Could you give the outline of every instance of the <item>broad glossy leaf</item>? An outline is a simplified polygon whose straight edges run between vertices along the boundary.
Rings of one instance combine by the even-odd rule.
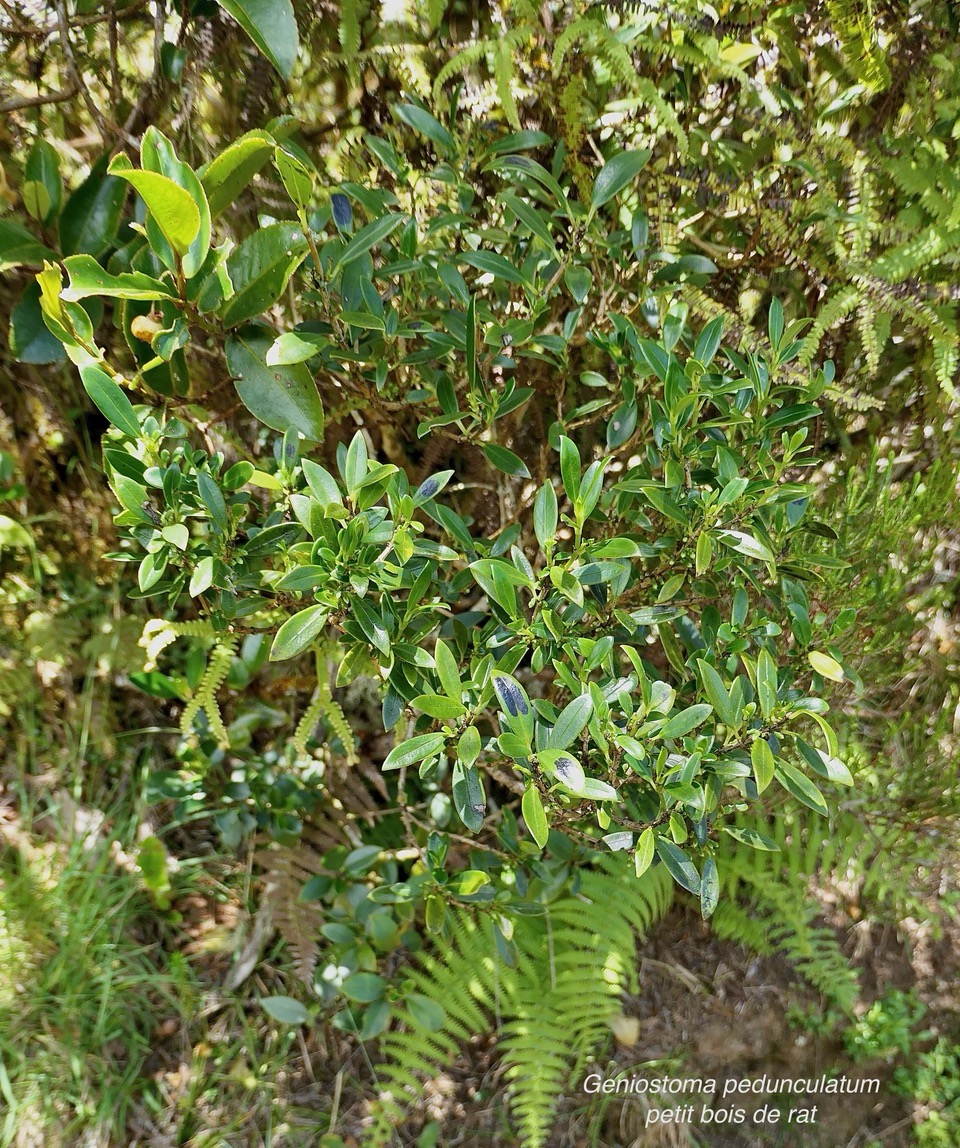
[[[238,196],[273,154],[276,141],[269,133],[262,131],[251,131],[240,137],[200,170],[200,179],[207,196],[211,214],[215,218],[235,202]]]
[[[28,155],[24,170],[23,199],[33,217],[45,224],[51,223],[60,212],[63,194],[59,154],[49,142],[41,136],[36,139]]]
[[[65,360],[66,354],[63,345],[48,328],[44,321],[40,303],[40,285],[34,281],[27,284],[20,299],[12,309],[10,322],[9,343],[11,352],[18,362],[37,364],[57,363]]]
[[[513,452],[508,449],[497,444],[485,443],[482,448],[484,454],[489,462],[499,470],[511,476],[530,478],[530,473],[525,463]]]
[[[290,79],[299,48],[299,34],[291,0],[217,0],[221,7],[237,21],[257,47],[286,81]]]
[[[140,195],[164,236],[177,253],[183,256],[197,237],[201,227],[201,216],[199,208],[190,194],[171,179],[157,172],[134,169],[126,155],[120,154],[114,158],[108,169],[109,173],[132,184]]]
[[[94,166],[86,180],[68,198],[59,222],[61,248],[65,255],[84,254],[100,257],[107,248],[115,244],[127,187],[125,181],[107,174],[108,156],[103,156]]]
[[[486,813],[486,801],[482,782],[478,769],[459,760],[454,763],[452,775],[452,793],[454,805],[463,824],[473,832],[477,832],[482,826]]]
[[[353,236],[339,256],[331,273],[331,277],[339,269],[348,265],[365,254],[389,236],[406,221],[407,216],[402,214],[388,214],[368,224]]]
[[[680,737],[690,732],[705,721],[713,711],[713,706],[706,704],[696,704],[672,716],[661,730],[661,736],[668,738]]]
[[[319,441],[323,438],[324,420],[322,403],[309,370],[302,364],[268,367],[264,358],[273,340],[265,329],[246,328],[227,340],[226,349],[227,366],[236,382],[237,394],[248,410],[269,427],[282,432],[289,430],[300,431],[308,440]]]
[[[327,621],[328,609],[322,605],[314,605],[288,619],[280,628],[276,635],[269,655],[271,661],[285,660],[298,654],[307,648],[323,629]]]
[[[552,730],[548,736],[546,748],[562,750],[569,746],[582,732],[593,713],[593,700],[590,694],[583,694],[571,701],[560,714]]]
[[[760,736],[754,740],[751,747],[751,760],[758,793],[763,793],[773,779],[776,765],[774,756],[766,739]]]
[[[692,861],[685,851],[668,839],[662,836],[657,836],[656,843],[656,851],[673,878],[680,886],[699,896],[701,885],[700,877]]]
[[[285,290],[290,277],[302,261],[308,249],[308,242],[301,227],[296,223],[284,222],[261,228],[248,237],[231,253],[226,262],[226,272],[233,287],[233,295],[219,307],[220,317],[226,326],[235,326],[260,314],[274,304]]]

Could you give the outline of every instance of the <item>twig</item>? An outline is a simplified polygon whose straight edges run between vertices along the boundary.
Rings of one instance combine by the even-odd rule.
[[[16,97],[0,104],[0,114],[27,108],[65,102],[75,97],[79,91],[79,85],[72,81],[60,91],[41,94],[31,97]]]

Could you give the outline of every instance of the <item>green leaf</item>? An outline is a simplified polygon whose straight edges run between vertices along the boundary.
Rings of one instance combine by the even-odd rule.
[[[290,79],[299,48],[299,35],[291,0],[217,0],[221,7],[237,21],[256,46],[285,80]]]
[[[85,254],[66,257],[62,262],[70,280],[69,286],[61,290],[61,298],[66,301],[76,301],[92,296],[101,296],[139,300],[177,299],[176,295],[169,285],[140,272],[131,272],[112,275],[105,271],[92,256]]]
[[[275,140],[269,133],[262,131],[251,131],[238,138],[203,168],[200,173],[201,182],[208,199],[211,216],[215,218],[235,202],[241,191],[245,188],[273,154]]]
[[[311,645],[327,623],[328,609],[325,605],[314,605],[287,619],[276,634],[269,656],[271,661],[285,660],[298,654]]]
[[[514,453],[508,449],[497,444],[487,443],[482,446],[483,453],[491,464],[499,470],[511,476],[529,478],[530,473],[525,463]]]
[[[66,357],[64,346],[49,329],[44,321],[40,303],[40,286],[34,281],[26,285],[20,299],[11,311],[9,335],[9,345],[11,352],[19,363],[46,364],[62,362]]]
[[[106,174],[108,159],[106,155],[96,162],[87,178],[68,199],[59,222],[60,241],[64,255],[85,253],[99,258],[108,247],[115,243],[126,193],[126,183],[122,180]]]
[[[457,751],[458,758],[467,768],[475,764],[481,749],[481,740],[479,732],[475,726],[469,726],[463,731],[458,742]]]
[[[780,847],[772,839],[754,829],[734,826],[720,826],[724,832],[752,848],[763,851],[780,852]]]
[[[840,682],[844,681],[844,672],[842,667],[834,658],[820,651],[810,651],[807,656],[810,664],[816,672],[827,679]]]
[[[247,409],[266,425],[281,432],[298,431],[311,441],[322,441],[324,428],[323,407],[311,374],[303,364],[269,367],[264,360],[272,342],[270,334],[263,329],[250,327],[227,339],[226,348],[227,365],[236,383],[237,394]]]
[[[475,251],[461,254],[458,260],[475,268],[485,274],[491,274],[496,278],[522,286],[528,285],[527,281],[515,265],[504,257],[496,253],[487,251]]]
[[[544,218],[538,210],[511,192],[501,192],[498,197],[510,210],[544,245],[550,253],[559,258],[557,250]]]
[[[749,534],[738,531],[725,530],[720,533],[720,539],[724,544],[745,555],[769,563],[774,563],[774,556],[768,547]]]
[[[466,707],[460,702],[440,694],[424,694],[414,698],[411,703],[414,707],[431,716],[440,720],[455,720],[466,713]]]
[[[538,846],[542,849],[547,843],[549,835],[549,826],[539,792],[532,781],[525,790],[521,803],[521,809],[524,821],[531,835]]]
[[[186,526],[181,523],[174,523],[163,527],[161,531],[161,537],[182,552],[186,550],[189,542],[189,533]]]
[[[214,556],[207,555],[198,562],[192,574],[189,586],[190,597],[196,597],[203,593],[212,585],[214,574]]]
[[[647,827],[640,835],[635,848],[635,871],[637,877],[641,877],[649,868],[653,860],[655,849],[655,840],[652,828]]]
[[[701,879],[692,861],[685,851],[668,839],[658,835],[656,839],[656,851],[673,878],[679,885],[695,895],[699,895],[701,886]]]
[[[387,756],[382,765],[383,770],[392,770],[418,763],[435,754],[443,748],[446,738],[442,732],[418,735],[404,741],[395,746]]]
[[[41,264],[46,260],[57,260],[57,253],[39,242],[30,231],[14,221],[0,219],[0,272],[24,264]]]
[[[585,780],[583,768],[579,761],[564,750],[548,749],[539,752],[537,756],[538,763],[544,772],[558,781],[571,792],[581,796]]]
[[[339,269],[348,265],[363,255],[388,237],[408,219],[405,214],[389,214],[373,221],[357,232],[342,251],[330,273],[332,279]]]
[[[762,714],[764,718],[770,717],[774,710],[777,700],[777,672],[776,665],[771,655],[765,650],[761,650],[757,663],[757,692]]]
[[[784,788],[802,803],[818,813],[825,815],[829,812],[827,804],[817,786],[796,768],[783,761],[777,761],[775,775]]]
[[[217,532],[224,534],[229,530],[229,521],[225,501],[218,485],[209,475],[202,471],[197,473],[196,478],[199,495],[208,512]]]
[[[108,173],[130,183],[137,190],[166,239],[181,256],[187,252],[200,231],[201,215],[198,207],[190,193],[166,176],[156,172],[133,168],[128,158],[121,153],[115,157],[108,167]]]
[[[452,793],[454,805],[459,816],[464,825],[473,832],[477,832],[482,826],[486,813],[486,801],[482,781],[478,770],[470,764],[457,759],[452,772]],[[467,732],[476,732],[471,726],[461,738],[457,753],[462,756],[462,748]],[[477,735],[477,749],[479,752],[479,735]]]
[[[115,426],[131,437],[138,437],[141,430],[139,421],[132,405],[116,382],[102,369],[94,365],[88,365],[80,368],[81,379],[85,390],[102,414]]]
[[[411,1018],[415,1024],[432,1032],[439,1032],[444,1026],[446,1022],[446,1013],[442,1005],[436,1001],[422,994],[412,993],[406,998],[406,1004]]]
[[[632,182],[649,160],[651,152],[647,150],[621,152],[606,163],[596,177],[591,198],[591,211],[595,211],[606,203]]]
[[[618,796],[617,790],[607,783],[594,778],[586,777],[582,785],[579,794],[583,798],[597,802],[617,800]]]
[[[560,436],[560,461],[563,486],[571,503],[575,501],[579,493],[581,464],[579,452],[574,442],[565,436]]]
[[[696,704],[672,716],[661,730],[661,736],[668,738],[675,738],[680,737],[690,732],[705,721],[713,711],[713,706],[706,704]]]
[[[503,711],[510,720],[511,729],[520,729],[525,733],[528,740],[532,736],[534,725],[534,714],[525,690],[513,676],[499,671],[494,671],[491,680]]]
[[[448,155],[456,152],[456,142],[451,133],[433,116],[426,110],[416,105],[400,103],[393,106],[392,111],[394,116],[426,137],[443,149]]]
[[[751,760],[758,793],[764,792],[774,777],[776,763],[773,754],[767,741],[764,737],[758,737],[753,742],[751,748]]]
[[[701,913],[702,917],[705,921],[711,916],[719,903],[720,887],[718,869],[715,861],[712,857],[705,859],[702,870],[700,891]]]
[[[547,738],[546,749],[566,749],[580,734],[593,714],[593,698],[587,693],[573,699],[562,711]]]
[[[299,1001],[293,998],[285,996],[269,996],[261,999],[260,1003],[264,1010],[271,1017],[281,1023],[295,1025],[305,1024],[308,1019],[308,1012],[305,1006]]]
[[[555,540],[558,523],[558,504],[556,494],[551,482],[547,481],[539,490],[534,503],[534,528],[537,539],[541,547],[545,550],[551,546]]]
[[[707,661],[697,660],[703,684],[707,697],[723,724],[729,727],[733,727],[737,724],[735,711],[731,699],[723,682],[716,670]]]
[[[360,1003],[367,1003],[382,998],[388,986],[387,980],[377,974],[365,972],[357,972],[347,977],[342,984],[342,991],[348,998]]]
[[[565,270],[563,278],[564,282],[578,306],[582,306],[588,297],[593,279],[592,274],[588,268],[571,263]]]
[[[462,685],[456,660],[448,645],[439,638],[436,643],[434,655],[439,679],[446,696],[460,703],[462,695]]]
[[[294,223],[284,222],[269,225],[259,229],[245,239],[226,259],[226,272],[233,287],[233,295],[219,307],[219,314],[225,326],[235,326],[262,313],[275,303],[284,292],[290,277],[305,257],[309,245],[302,228]]]
[[[35,141],[28,155],[24,170],[23,199],[32,217],[47,225],[55,219],[61,209],[63,192],[59,154],[47,140],[40,136]]]

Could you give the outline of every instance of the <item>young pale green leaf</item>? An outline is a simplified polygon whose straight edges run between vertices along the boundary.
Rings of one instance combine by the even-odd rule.
[[[442,732],[418,735],[404,741],[395,746],[387,756],[383,763],[382,770],[388,770],[397,769],[417,763],[439,752],[444,746],[446,738]]]
[[[302,229],[298,224],[283,222],[260,228],[245,239],[226,259],[226,273],[233,287],[233,294],[219,307],[219,314],[225,326],[233,327],[259,315],[273,305],[283,293],[291,276],[306,255],[309,245]]]
[[[521,809],[524,820],[531,835],[536,843],[541,849],[546,846],[549,835],[549,825],[540,795],[535,785],[531,782],[524,791],[521,803]]]
[[[264,359],[271,344],[271,337],[264,329],[245,328],[227,340],[226,349],[227,365],[235,381],[238,396],[248,410],[266,425],[281,432],[296,431],[311,441],[323,441],[324,415],[322,404],[311,374],[303,364],[281,367],[268,367]]]
[[[558,523],[558,506],[556,494],[551,482],[547,481],[539,490],[534,503],[534,528],[537,539],[541,547],[545,550],[551,548],[555,540]]]
[[[593,712],[593,699],[588,692],[573,699],[559,715],[553,728],[547,736],[545,748],[556,750],[566,749],[580,734],[587,724]]]
[[[91,364],[80,368],[81,381],[87,393],[104,416],[115,426],[131,437],[138,437],[141,431],[140,424],[133,406],[119,386],[107,373],[97,366]]]
[[[440,720],[451,721],[463,716],[466,712],[466,708],[462,703],[444,695],[434,694],[424,694],[414,698],[411,704],[422,712]]]
[[[807,656],[810,664],[817,673],[830,680],[840,682],[844,681],[844,672],[842,667],[834,658],[820,651],[810,651]]]
[[[59,213],[62,203],[62,184],[59,153],[44,137],[38,136],[31,148],[24,169],[24,182],[22,192],[25,206],[28,206],[29,188],[33,185],[36,189],[33,193],[34,209],[29,213],[45,225],[52,222]]]
[[[287,996],[270,996],[261,998],[260,1003],[265,1012],[273,1019],[283,1024],[298,1025],[304,1024],[308,1019],[309,1014],[302,1002]]]
[[[214,574],[214,558],[208,555],[198,562],[192,574],[189,586],[189,592],[192,597],[196,597],[203,593],[212,585]]]
[[[585,799],[596,802],[617,800],[618,796],[617,790],[609,784],[598,779],[586,777],[578,794]]]
[[[476,833],[482,826],[486,813],[486,801],[480,772],[471,764],[466,764],[461,755],[454,764],[452,775],[452,790],[453,802],[458,815],[465,826]],[[458,756],[463,742],[462,735],[458,749]]]
[[[290,80],[299,47],[299,38],[297,25],[291,0],[217,0],[221,7],[237,21],[256,46],[285,80]]]
[[[594,211],[605,204],[633,181],[649,160],[651,152],[647,150],[621,152],[612,158],[599,172],[594,183],[591,199],[591,210]]]
[[[137,190],[164,236],[177,253],[182,256],[187,252],[199,233],[201,224],[201,213],[191,194],[169,178],[157,172],[134,169],[128,158],[121,153],[117,155],[109,165],[108,173],[128,182]]]
[[[655,850],[655,840],[652,828],[646,827],[640,835],[636,845],[635,854],[635,871],[637,877],[641,877],[649,868],[653,861]]]
[[[150,276],[137,272],[122,273],[118,275],[112,275],[105,271],[92,256],[83,254],[67,257],[62,261],[70,279],[69,286],[62,290],[60,297],[66,301],[77,301],[92,296],[100,296],[139,300],[175,299],[176,295],[170,286]]]
[[[313,605],[291,617],[281,626],[275,637],[269,656],[271,661],[279,661],[294,657],[310,646],[323,629],[327,621],[328,609],[323,605]]]
[[[189,542],[189,534],[186,526],[181,523],[174,523],[163,527],[161,531],[161,537],[182,552],[186,550]]]
[[[774,756],[766,739],[758,736],[753,742],[751,748],[751,760],[758,793],[764,792],[773,779],[776,765]]]

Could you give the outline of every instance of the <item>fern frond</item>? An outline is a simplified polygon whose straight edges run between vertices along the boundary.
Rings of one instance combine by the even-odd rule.
[[[221,748],[229,748],[229,739],[216,696],[217,691],[227,675],[234,658],[238,640],[235,636],[229,636],[221,639],[213,649],[203,676],[193,696],[185,707],[181,716],[180,729],[185,736],[190,733],[195,718],[201,710],[206,714],[211,731],[216,737]]]
[[[311,986],[320,950],[318,940],[323,915],[318,902],[303,900],[301,894],[308,879],[323,874],[323,856],[331,846],[328,839],[317,828],[307,825],[294,845],[264,844],[254,855],[254,862],[265,870],[262,878],[264,903],[269,905],[271,920],[290,949],[297,974],[306,985]]]
[[[443,948],[422,954],[406,973],[417,991],[443,1004],[447,1017],[442,1031],[425,1035],[406,1006],[399,1010],[399,1026],[381,1037],[378,1073],[382,1086],[371,1144],[386,1144],[403,1115],[402,1098],[407,1090],[419,1091],[421,1079],[449,1064],[468,1035],[488,1029],[491,1012],[500,1017],[500,1053],[510,1085],[511,1107],[523,1144],[540,1148],[547,1142],[557,1100],[571,1074],[576,1074],[609,1033],[608,1023],[623,989],[635,986],[635,950],[638,939],[667,911],[672,899],[673,885],[660,868],[639,880],[615,858],[604,857],[583,873],[579,891],[554,900],[544,917],[520,917],[515,923],[513,940],[521,957],[514,969],[500,961],[489,914],[477,919],[462,909],[448,914],[448,937]]]

